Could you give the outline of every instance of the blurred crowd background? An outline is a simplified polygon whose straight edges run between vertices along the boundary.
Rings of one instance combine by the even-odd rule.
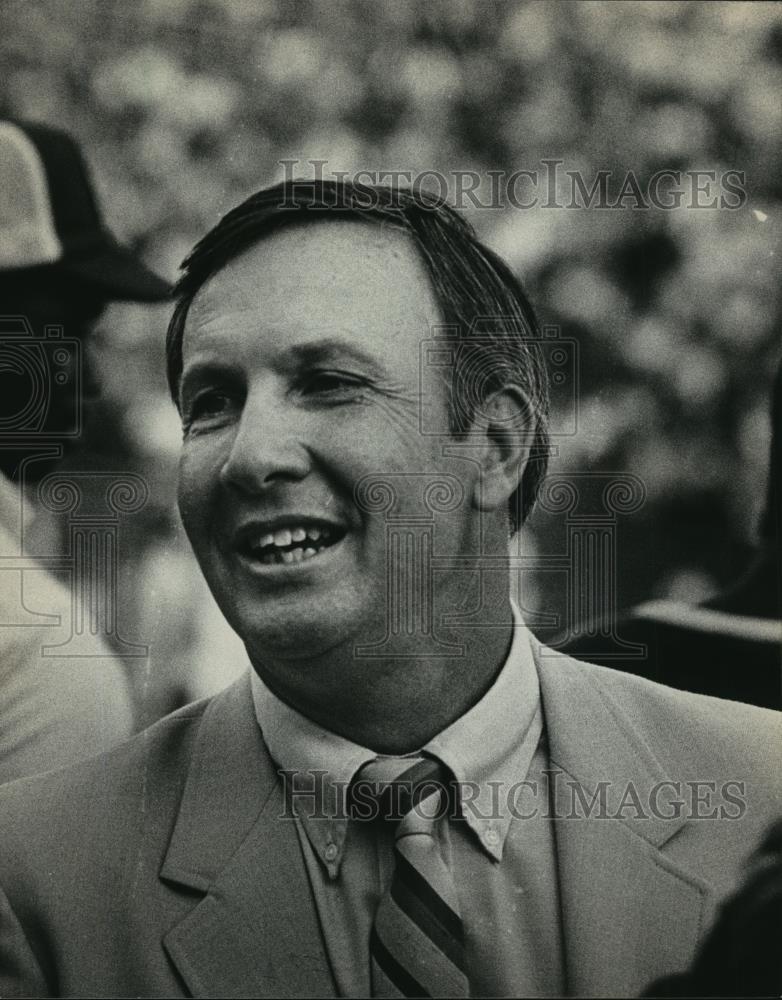
[[[504,2],[484,0],[0,0],[1,113],[66,127],[84,147],[110,228],[171,279],[188,248],[227,210],[257,187],[283,178],[282,159],[298,159],[297,174],[312,176],[311,159],[327,161],[324,171],[403,170],[541,171],[543,160],[557,159],[591,184],[599,170],[610,171],[615,189],[630,172],[642,185],[660,169],[742,171],[744,195],[738,207],[693,208],[686,197],[679,208],[572,208],[466,207],[481,237],[505,256],[523,280],[545,324],[557,326],[578,357],[577,433],[570,434],[572,383],[555,395],[554,430],[560,429],[552,469],[634,474],[646,485],[646,503],[617,522],[617,601],[622,607],[652,596],[698,601],[716,590],[747,564],[766,487],[769,434],[768,391],[780,353],[779,221],[782,197],[782,6],[768,3]],[[150,483],[150,502],[122,524],[120,626],[125,639],[148,644],[151,657],[138,663],[151,718],[174,685],[190,697],[214,691],[243,667],[243,651],[213,606],[186,545],[175,511],[175,479],[180,430],[163,378],[166,308],[112,306],[104,319],[98,343],[103,395],[82,450],[70,460],[80,468],[136,471]],[[524,606],[567,617],[561,573],[524,573]],[[522,538],[523,553],[541,558],[562,551],[562,521],[539,510]]]

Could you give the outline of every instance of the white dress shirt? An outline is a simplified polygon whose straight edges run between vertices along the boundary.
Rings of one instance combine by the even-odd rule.
[[[461,817],[443,819],[438,828],[443,853],[451,868],[459,894],[472,996],[560,996],[565,989],[562,938],[554,834],[541,793],[548,764],[537,674],[529,635],[514,605],[514,635],[508,657],[494,683],[477,704],[421,748],[447,765],[461,786]],[[253,673],[253,694],[258,721],[268,746],[285,779],[319,918],[339,995],[347,997],[370,996],[369,936],[378,901],[390,884],[393,872],[393,825],[362,823],[344,818],[344,796],[349,783],[363,764],[377,757],[375,753],[321,727],[282,702]]]

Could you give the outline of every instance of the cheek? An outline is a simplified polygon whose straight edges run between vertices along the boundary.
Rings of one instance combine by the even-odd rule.
[[[185,443],[179,464],[177,500],[181,518],[189,537],[193,541],[205,524],[212,497],[219,484],[219,479],[222,461],[212,448]]]

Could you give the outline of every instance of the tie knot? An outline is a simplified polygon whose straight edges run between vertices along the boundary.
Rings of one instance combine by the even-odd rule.
[[[384,757],[375,759],[362,767],[351,784],[349,795],[349,814],[351,818],[366,821],[378,819],[398,822],[415,813],[428,821],[446,814],[452,798],[452,783],[449,770],[439,761],[430,757]]]

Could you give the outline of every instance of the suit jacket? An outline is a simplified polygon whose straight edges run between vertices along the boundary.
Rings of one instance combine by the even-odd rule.
[[[335,988],[295,829],[283,813],[281,786],[255,720],[247,677],[214,698],[182,709],[119,748],[84,764],[12,783],[0,790],[0,996],[335,996]],[[679,692],[645,680],[575,661],[546,649],[538,652],[542,701],[555,780],[555,829],[568,985],[570,995],[633,995],[656,977],[686,968],[715,911],[740,874],[742,863],[780,806],[780,715],[771,711]],[[615,819],[595,814],[573,819],[572,781],[588,795],[604,781],[609,817],[615,813],[631,782],[641,801],[663,781],[716,781],[744,781],[746,808],[741,818],[689,819],[686,810],[670,819],[628,810]]]

